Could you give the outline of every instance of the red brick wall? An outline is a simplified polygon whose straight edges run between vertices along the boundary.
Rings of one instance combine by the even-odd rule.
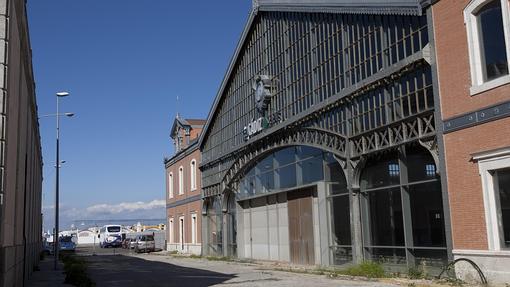
[[[498,103],[503,101],[510,100],[510,84],[507,84],[481,94],[470,96],[471,78],[467,33],[466,27],[464,23],[464,16],[463,11],[470,1],[468,0],[447,0],[439,2],[432,7],[435,31],[435,40],[442,114],[443,119],[447,119],[457,115],[465,113]]]
[[[197,148],[194,152],[178,161],[177,161],[166,169],[166,198],[167,204],[183,200],[190,197],[196,196],[201,194],[201,174],[198,166],[200,162],[200,152]],[[173,208],[167,209],[167,224],[168,222],[168,218],[173,217],[174,221],[174,229],[173,234],[175,238],[173,242],[177,244],[179,237],[179,217],[184,215],[185,233],[185,243],[191,243],[191,213],[197,213],[197,243],[201,243],[201,200],[177,206]],[[191,191],[190,164],[193,159],[196,161],[196,189]],[[184,193],[179,196],[179,167],[182,166],[184,175],[183,179]],[[169,198],[169,175],[171,171],[173,175],[173,198]]]
[[[167,209],[167,218],[173,218],[173,234],[174,238],[173,241],[168,240],[168,242],[178,243],[180,238],[179,227],[179,218],[184,215],[184,243],[192,243],[192,215],[194,212],[197,216],[197,226],[196,231],[197,243],[201,243],[201,200],[193,202],[187,204],[178,206],[173,208]],[[170,235],[170,226],[168,226],[168,232]]]
[[[478,163],[471,161],[471,154],[510,146],[510,118],[505,118],[500,120],[447,134],[443,137],[445,138],[446,164],[452,224],[453,241],[454,249],[488,249],[483,197],[482,192],[481,178],[478,171]]]

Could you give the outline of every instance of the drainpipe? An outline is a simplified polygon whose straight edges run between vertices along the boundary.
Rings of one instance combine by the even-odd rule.
[[[6,151],[6,139],[5,137],[6,133],[7,111],[7,91],[6,87],[7,81],[7,74],[8,52],[7,54],[9,25],[8,18],[8,0],[0,0],[0,279],[0,286],[4,286],[4,279],[3,273],[5,269],[3,265],[4,250],[2,238],[3,238],[2,219],[4,216],[4,208],[5,180],[6,182],[5,173]]]

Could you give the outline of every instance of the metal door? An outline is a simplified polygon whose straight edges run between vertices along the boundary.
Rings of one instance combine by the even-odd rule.
[[[312,202],[312,189],[307,189],[303,190],[299,190],[288,192],[288,206],[289,228],[290,254],[291,263],[303,265],[311,265],[315,264],[313,225]]]

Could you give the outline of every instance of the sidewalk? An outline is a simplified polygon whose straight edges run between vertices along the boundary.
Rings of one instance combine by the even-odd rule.
[[[28,282],[27,286],[30,287],[58,286],[73,286],[71,285],[63,283],[65,278],[63,271],[63,265],[59,260],[57,270],[52,269],[54,265],[53,256],[47,256],[44,260],[40,261],[39,266],[40,270],[33,273],[32,276]]]

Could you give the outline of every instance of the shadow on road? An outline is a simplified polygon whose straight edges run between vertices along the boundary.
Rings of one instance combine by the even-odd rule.
[[[125,287],[132,286],[140,287],[155,286],[179,286],[202,287],[223,283],[237,276],[199,269],[184,267],[162,262],[152,261],[145,260],[141,258],[122,255],[100,255],[98,256],[82,256],[88,263],[88,273],[97,286],[121,286]]]

